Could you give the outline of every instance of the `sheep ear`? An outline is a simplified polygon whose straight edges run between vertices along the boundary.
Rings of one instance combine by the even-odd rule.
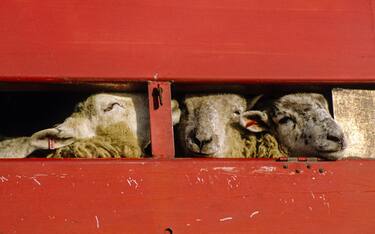
[[[173,99],[171,103],[172,115],[172,120],[173,126],[179,123],[180,122],[181,112],[180,108],[179,107],[178,101]]]
[[[257,133],[258,132],[262,132],[268,130],[268,116],[265,112],[259,111],[248,111],[243,113],[240,117],[240,125],[250,131],[253,132]]]
[[[60,136],[60,132],[58,129],[54,128],[49,128],[51,129],[45,129],[37,132],[33,134],[30,138],[30,145],[37,149],[50,149],[50,150],[59,148],[70,144],[74,142],[74,138],[64,138]]]
[[[251,109],[252,109],[264,95],[262,94],[263,95],[259,95],[254,97],[248,101],[248,107],[246,108]]]
[[[322,94],[314,93],[310,93],[307,95],[309,95],[314,99],[322,104],[325,109],[328,110],[329,110],[329,108],[328,103],[326,99]]]

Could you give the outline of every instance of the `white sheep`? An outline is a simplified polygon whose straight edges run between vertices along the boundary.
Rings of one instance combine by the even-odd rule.
[[[123,156],[134,157],[139,157],[144,154],[144,151],[150,143],[150,133],[148,103],[148,99],[146,95],[142,94],[138,94],[116,93],[118,94],[96,94],[89,97],[83,102],[77,105],[75,112],[62,123],[53,128],[43,130],[34,134],[30,137],[26,137],[11,139],[0,142],[0,157],[4,158],[15,157],[21,158],[26,157],[34,151],[38,149],[59,149],[50,155],[50,157],[117,157]],[[180,112],[177,101],[172,101],[172,108],[173,112],[172,117],[173,123],[178,122]]]
[[[240,120],[241,125],[252,132],[258,132],[267,131],[274,135],[277,139],[288,151],[290,156],[312,156],[321,157],[329,159],[339,159],[342,155],[342,153],[346,146],[346,140],[341,128],[330,115],[327,101],[323,95],[314,93],[296,93],[283,96],[272,100],[261,101],[253,108],[261,111],[250,110],[242,114]]]
[[[182,112],[179,126],[178,127],[178,139],[183,150],[183,155],[188,156],[215,157],[223,158],[224,157],[271,157],[275,158],[279,157],[286,156],[279,148],[278,144],[274,137],[268,133],[250,134],[243,129],[239,124],[240,115],[246,110],[248,105],[251,107],[251,102],[248,104],[247,100],[243,96],[235,94],[195,94],[193,95],[186,95],[183,99]]]

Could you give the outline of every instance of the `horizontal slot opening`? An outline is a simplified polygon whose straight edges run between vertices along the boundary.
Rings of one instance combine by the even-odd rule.
[[[7,147],[14,147],[14,157],[19,157],[30,151],[23,149],[23,145],[31,143],[33,152],[27,153],[31,157],[94,157],[148,157],[152,154],[149,138],[149,120],[147,90],[147,83],[143,82],[123,83],[69,83],[53,84],[31,83],[1,83],[0,88],[0,104],[3,110],[0,116],[0,136],[3,141],[1,152]],[[34,140],[30,138],[41,131],[50,129]],[[15,138],[15,143],[4,144],[4,142]],[[130,155],[123,155],[126,151]]]
[[[348,156],[344,154],[351,146],[354,136],[345,136],[351,132],[346,123],[342,127],[340,122],[336,123],[345,132],[343,137],[328,120],[329,115],[342,121],[347,121],[349,115],[340,110],[344,107],[337,106],[339,98],[344,99],[344,93],[335,92],[341,90],[349,90],[355,103],[359,108],[357,112],[352,118],[361,118],[361,114],[374,109],[373,95],[375,88],[374,84],[327,84],[321,83],[309,84],[217,84],[174,83],[172,88],[173,92],[173,98],[179,101],[181,109],[185,109],[182,113],[181,124],[174,129],[175,133],[176,157],[231,157],[248,158],[250,154],[232,153],[226,145],[234,145],[226,135],[222,140],[220,135],[227,134],[226,131],[234,126],[237,131],[240,124],[231,122],[218,111],[217,112],[214,102],[204,101],[208,95],[227,94],[237,94],[248,100],[247,109],[251,99],[259,95],[263,95],[261,102],[265,103],[263,108],[273,102],[267,104],[267,100],[277,100],[282,97],[290,94],[303,93],[309,94],[314,93],[322,95],[328,105],[327,117],[311,116],[308,112],[304,117],[306,122],[299,135],[295,135],[292,141],[287,148],[284,156],[301,157],[317,157],[321,159],[337,159],[343,156],[348,158],[359,157],[370,158],[375,156],[362,150],[354,157],[352,149]],[[289,142],[282,138],[281,134],[277,134],[277,128],[281,125],[287,125],[290,121],[291,129],[285,128],[285,131],[291,131],[284,135],[294,135],[293,123],[298,128],[301,115],[295,119],[277,117],[279,122],[277,126],[268,118],[269,123],[266,131],[275,137],[280,147]],[[259,155],[259,146],[268,143],[259,138],[263,134],[255,133],[257,140],[252,146],[257,153],[251,153],[251,158],[279,158],[275,155],[271,156],[267,153]],[[375,122],[374,118],[367,118],[367,127],[352,128],[357,130],[359,134],[370,136],[373,132],[368,125]],[[362,106],[360,100],[354,100],[360,97],[361,89],[373,94],[361,97],[368,102],[368,106]],[[326,133],[317,134],[312,131],[303,131],[303,128],[315,128]],[[236,139],[237,143],[248,135],[244,129],[239,130],[242,139]],[[361,144],[365,147],[370,148],[371,138]],[[291,109],[286,109],[284,113],[288,113],[287,117],[290,117]],[[310,150],[296,149],[298,144],[299,149],[304,146]],[[192,101],[191,97],[199,97],[199,100]],[[226,105],[235,105],[236,103],[226,102]],[[335,99],[333,91],[340,97]],[[252,110],[259,108],[258,103]],[[186,94],[190,100],[186,102]],[[316,125],[311,124],[313,118]],[[341,116],[335,116],[341,111]],[[219,108],[226,108],[218,104]],[[336,155],[336,150],[341,153]],[[217,114],[211,114],[214,110]],[[221,121],[229,121],[223,124]],[[328,131],[323,128],[330,128]],[[323,129],[319,129],[320,124]],[[212,123],[219,120],[216,124]],[[289,152],[296,151],[296,153]]]

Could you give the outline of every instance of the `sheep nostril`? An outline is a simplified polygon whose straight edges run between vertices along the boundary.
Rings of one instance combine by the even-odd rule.
[[[202,145],[204,145],[208,144],[213,141],[212,137],[206,140],[202,140],[202,143],[201,141]]]
[[[202,142],[194,135],[192,137],[193,144],[194,143],[201,148],[201,146]]]
[[[331,135],[327,135],[327,140],[333,141],[334,142],[341,143],[342,142],[341,138],[340,138],[336,136]]]
[[[199,148],[200,149],[202,150],[203,146],[207,144],[208,144],[213,141],[212,137],[211,137],[208,139],[201,140],[196,137],[198,136],[193,135],[192,138],[193,143],[197,145]]]

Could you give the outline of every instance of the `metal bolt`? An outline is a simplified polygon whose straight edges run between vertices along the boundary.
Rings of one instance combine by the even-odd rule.
[[[323,168],[319,168],[319,173],[324,173],[325,170]]]
[[[284,169],[288,169],[288,165],[286,164],[284,164],[283,167]]]
[[[298,169],[295,170],[296,173],[300,173],[301,171]]]
[[[164,231],[165,234],[173,234],[173,230],[170,228],[166,228]]]
[[[309,164],[306,165],[307,169],[311,169],[311,165]]]

